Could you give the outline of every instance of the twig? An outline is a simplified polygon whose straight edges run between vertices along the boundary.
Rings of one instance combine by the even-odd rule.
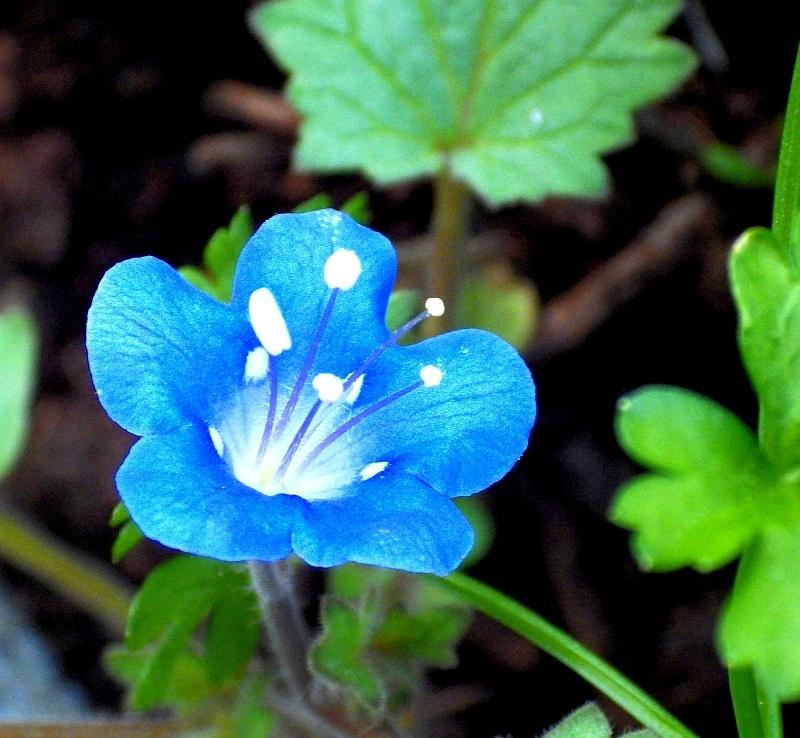
[[[257,86],[234,80],[224,80],[211,85],[205,93],[204,103],[209,110],[219,115],[241,122],[258,129],[275,133],[285,136],[294,136],[300,123],[300,115],[282,95]]]
[[[693,194],[672,202],[661,211],[655,221],[642,232],[633,242],[588,275],[572,288],[544,306],[533,345],[524,353],[533,361],[540,361],[578,346],[617,309],[637,296],[649,281],[669,270],[691,253],[700,236],[709,228],[715,212],[712,202],[705,195]]]

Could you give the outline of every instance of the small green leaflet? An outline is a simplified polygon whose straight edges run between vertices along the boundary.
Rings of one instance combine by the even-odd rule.
[[[784,251],[770,232],[762,228],[754,228],[745,232],[735,245],[730,260],[731,283],[740,316],[739,341],[742,357],[759,399],[759,438],[766,454],[777,467],[786,471],[796,468],[800,463],[800,279],[791,272]]]
[[[178,270],[183,277],[197,288],[223,302],[229,302],[232,289],[235,267],[242,249],[255,230],[249,208],[243,205],[234,215],[228,227],[219,228],[212,236],[204,250],[203,259],[203,267],[185,266]]]
[[[542,738],[611,738],[612,732],[610,724],[600,709],[594,703],[589,703],[574,711],[542,736]],[[626,738],[657,738],[653,732],[648,730],[641,730],[625,733]]]
[[[20,454],[29,426],[29,411],[36,378],[36,363],[38,347],[37,331],[33,319],[25,312],[16,310],[0,314],[0,369],[2,373],[0,384],[0,479],[6,475]]]
[[[694,68],[694,57],[685,45],[658,35],[680,9],[680,0],[610,0],[600,3],[590,0],[443,0],[281,0],[261,5],[251,15],[252,29],[290,73],[287,95],[304,116],[295,160],[303,168],[325,171],[362,170],[376,182],[385,184],[436,173],[445,165],[493,205],[541,198],[549,194],[601,196],[607,187],[607,173],[599,157],[633,138],[632,111],[670,91]]]
[[[131,519],[128,511],[124,504],[120,501],[113,509],[109,523],[111,527],[119,529],[111,549],[111,558],[113,563],[118,563],[145,537],[136,523]]]
[[[153,570],[140,589],[131,606],[125,642],[128,653],[143,657],[129,698],[134,709],[148,709],[168,702],[175,689],[173,678],[182,663],[187,663],[196,657],[201,658],[206,679],[211,687],[218,687],[241,677],[257,646],[261,633],[257,601],[249,585],[249,578],[245,568],[204,558],[179,555]],[[207,622],[202,651],[198,652],[192,643],[192,636],[203,622]]]

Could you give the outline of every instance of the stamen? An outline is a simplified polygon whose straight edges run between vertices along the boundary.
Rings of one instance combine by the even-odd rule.
[[[269,354],[275,356],[291,348],[292,344],[290,335],[282,313],[272,292],[266,288],[259,288],[250,295],[248,306],[249,318],[254,331],[260,342]]]
[[[417,389],[428,386],[422,378],[420,380],[393,393],[361,411],[335,430],[320,442],[306,457],[298,468],[297,475],[302,475],[314,461],[333,443],[354,427],[375,413],[391,404]],[[441,370],[435,367],[430,367],[438,370],[441,375]],[[429,367],[423,367],[421,373]]]
[[[274,367],[270,373],[270,382],[267,417],[262,435],[256,455],[256,465],[260,464],[265,456],[268,445],[271,438],[277,409],[278,380],[277,377],[277,367]]]
[[[245,366],[244,377],[245,383],[251,383],[259,381],[266,377],[269,367],[269,355],[263,347],[259,346],[250,351],[247,356]]]
[[[322,400],[317,400],[312,406],[303,422],[293,438],[281,461],[276,474],[276,478],[278,482],[282,481],[285,474],[303,440],[308,429],[322,404]]]
[[[362,373],[355,381],[351,383],[351,387],[352,387],[345,398],[346,402],[351,405],[354,404],[360,394],[366,376]],[[344,391],[344,385],[343,386],[343,393]],[[347,385],[347,379],[345,383]]]
[[[289,398],[275,430],[276,437],[280,437],[284,431],[299,398],[301,391],[305,384],[317,354],[322,337],[329,320],[339,293],[339,289],[333,289],[331,293],[324,311],[310,344],[310,348],[305,361],[298,375]]]
[[[364,361],[358,369],[346,378],[344,385],[345,392],[359,380],[363,381],[363,375],[368,367],[387,349],[396,343],[419,324],[429,317],[439,317],[444,314],[445,307],[442,299],[434,297],[425,300],[425,310],[391,333],[389,337],[377,347],[373,351]]]
[[[441,317],[445,312],[445,305],[442,299],[437,297],[431,297],[426,300],[424,304],[426,310],[429,315],[433,317]]]
[[[368,464],[361,470],[360,475],[362,481],[367,481],[385,470],[390,463],[386,461],[381,461],[377,462],[372,462]]]
[[[440,385],[443,376],[443,373],[441,369],[432,365],[427,365],[422,367],[419,374],[422,381],[426,387],[435,387]]]
[[[209,426],[208,431],[213,445],[217,453],[222,458],[224,454],[224,442],[222,437],[218,429],[213,426]]]
[[[321,402],[331,403],[336,401],[343,394],[343,381],[338,377],[329,373],[320,373],[315,376],[312,381],[312,386],[316,391]]]
[[[362,271],[361,261],[355,251],[342,248],[335,250],[327,260],[324,266],[324,279],[329,288],[347,291],[354,286]]]

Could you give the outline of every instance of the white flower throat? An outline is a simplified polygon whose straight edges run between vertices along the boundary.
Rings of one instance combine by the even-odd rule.
[[[277,363],[270,359],[293,349],[292,338],[280,308],[272,292],[264,286],[250,294],[248,309],[250,322],[260,345],[250,351],[242,369],[242,386],[218,423],[208,427],[209,436],[219,456],[227,462],[240,482],[267,495],[294,494],[309,500],[332,499],[341,495],[347,486],[358,480],[365,481],[383,472],[390,465],[388,460],[363,460],[352,442],[352,432],[363,421],[415,390],[436,387],[441,383],[443,371],[435,365],[422,365],[414,382],[366,407],[355,410],[354,405],[368,376],[366,371],[380,355],[426,318],[444,314],[444,303],[438,298],[427,299],[423,312],[395,331],[346,377],[323,373],[310,374],[339,294],[352,288],[361,276],[361,261],[353,249],[337,248],[327,259],[321,276],[331,291],[297,377],[279,377]]]

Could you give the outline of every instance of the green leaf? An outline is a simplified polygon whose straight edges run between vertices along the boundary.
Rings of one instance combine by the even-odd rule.
[[[194,654],[185,651],[177,656],[171,668],[171,674],[168,682],[152,704],[153,707],[169,707],[177,709],[181,714],[186,714],[202,705],[212,695],[212,689],[207,677],[206,670],[201,658]],[[152,654],[130,651],[125,645],[115,645],[108,648],[104,655],[104,664],[108,671],[118,680],[131,688],[141,682],[152,661]]]
[[[0,383],[0,479],[6,475],[20,454],[28,431],[30,406],[36,378],[37,334],[33,319],[27,313],[15,310],[0,314],[0,369],[2,376]]]
[[[800,340],[800,282],[793,276],[776,240],[767,229],[755,228],[745,232],[735,245],[730,262],[732,286],[740,317],[739,341],[742,356],[760,404],[759,439],[766,454],[780,470],[789,470],[800,465]]]
[[[241,674],[258,644],[259,628],[257,604],[245,570],[227,563],[180,555],[157,567],[145,581],[132,603],[126,636],[126,646],[133,652],[146,651],[149,656],[131,695],[132,706],[136,709],[147,709],[159,703],[167,693],[177,660],[189,649],[191,636],[203,621],[210,617],[206,641],[205,662],[210,683],[218,684]]]
[[[765,532],[746,551],[739,568],[732,594],[724,609],[719,632],[719,647],[729,668],[754,667],[757,676],[783,701],[800,700],[800,649],[796,648],[800,640],[800,578],[797,573],[800,560],[800,523],[794,520],[794,525],[776,526]]]
[[[535,331],[540,307],[540,301],[537,289],[531,281],[518,277],[506,266],[499,264],[493,264],[483,270],[481,274],[467,279],[463,286],[458,315],[458,325],[483,329],[495,333],[520,350],[529,344]]]
[[[403,289],[398,289],[391,294],[388,303],[386,317],[386,323],[389,330],[393,331],[402,326],[413,318],[418,309],[419,301],[419,295],[415,290]]]
[[[634,459],[662,473],[642,475],[621,487],[610,515],[614,522],[634,531],[633,548],[643,568],[668,570],[689,564],[702,572],[715,569],[732,560],[753,536],[772,509],[784,510],[788,498],[783,487],[776,483],[760,453],[754,434],[732,413],[704,396],[677,388],[656,386],[644,388],[624,397],[619,404],[616,426],[619,443]]]
[[[455,666],[457,662],[455,648],[465,632],[470,620],[470,613],[463,608],[452,607],[448,608],[433,608],[412,614],[396,611],[389,612],[385,620],[377,630],[372,641],[373,648],[383,656],[390,655],[405,660],[417,661],[427,666],[446,668]]]
[[[378,183],[390,183],[436,173],[445,165],[492,204],[539,199],[548,194],[602,195],[608,176],[599,156],[628,142],[633,137],[632,111],[673,89],[693,68],[695,58],[683,44],[658,36],[680,9],[679,0],[649,0],[645,2],[577,0],[567,5],[559,0],[423,0],[284,0],[258,6],[250,17],[253,30],[291,73],[287,95],[304,116],[296,158],[301,167],[323,171],[362,170]]]
[[[128,521],[122,525],[112,546],[111,553],[111,558],[113,563],[119,563],[144,537],[143,533],[136,523],[132,521]]]
[[[123,502],[119,502],[115,506],[112,511],[109,521],[109,525],[113,528],[119,527],[124,523],[130,520],[130,514],[127,508]]]
[[[178,271],[184,278],[197,288],[223,302],[230,302],[235,267],[242,249],[254,232],[254,227],[250,211],[247,206],[242,206],[233,216],[229,226],[220,228],[213,234],[204,251],[203,258],[203,269],[191,266],[181,267]]]
[[[475,535],[475,541],[471,550],[459,568],[466,569],[483,559],[491,548],[494,541],[495,531],[494,522],[483,500],[476,496],[457,498],[454,502],[473,528]]]
[[[357,193],[350,198],[342,205],[341,210],[352,217],[356,221],[363,225],[368,225],[372,218],[372,214],[369,207],[369,195],[362,191]]]
[[[333,204],[332,199],[327,193],[319,193],[294,207],[292,212],[297,213],[305,213],[327,208],[332,207]]]
[[[738,187],[749,188],[760,188],[771,187],[775,181],[775,172],[773,168],[754,165],[745,158],[741,150],[732,145],[719,142],[714,142],[705,147],[702,153],[702,163],[707,172],[719,180]]]
[[[323,631],[312,647],[309,657],[311,666],[315,673],[329,681],[345,689],[367,707],[378,707],[384,700],[384,688],[380,680],[365,659],[365,654],[370,638],[370,633],[364,617],[354,608],[342,601],[332,598],[326,598],[322,604],[321,618]]]
[[[543,736],[543,738],[611,738],[611,727],[601,710],[594,703],[589,703],[571,713]]]

